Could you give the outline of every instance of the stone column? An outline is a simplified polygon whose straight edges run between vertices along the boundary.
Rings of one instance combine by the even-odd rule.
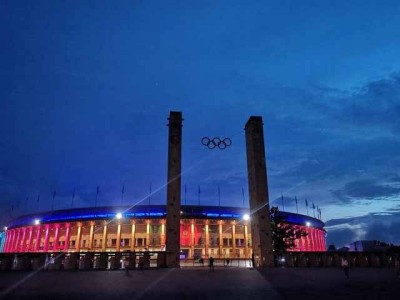
[[[301,241],[301,237],[296,240],[297,246],[297,251],[301,251],[302,247],[301,249],[302,246]],[[302,229],[298,226],[295,226],[295,228],[296,232],[301,230]]]
[[[237,257],[236,252],[236,228],[235,221],[233,221],[232,226],[232,253],[233,253],[231,258],[233,258]]]
[[[165,231],[165,223],[166,222],[162,221],[161,226],[161,232],[160,239],[161,249],[165,249],[166,238]]]
[[[26,242],[25,244],[26,234],[27,228],[25,227],[23,228],[22,229],[22,236],[21,241],[19,247],[19,251],[21,252],[25,252],[26,250]]]
[[[116,248],[116,252],[120,252],[121,236],[121,223],[122,222],[118,221],[117,230]]]
[[[16,252],[17,243],[18,233],[18,229],[13,229],[13,236],[11,248],[11,252]]]
[[[314,238],[313,240],[314,236],[313,231],[314,230],[313,228],[309,228],[309,251],[314,251]]]
[[[312,234],[313,242],[312,240],[313,247],[313,251],[318,251],[318,244],[317,235],[317,231],[314,227],[313,229],[313,236]]]
[[[69,247],[70,237],[70,231],[71,227],[70,223],[66,223],[68,224],[65,224],[65,243],[63,251],[64,249],[64,251],[68,251]]]
[[[21,230],[23,229],[19,228],[15,230],[17,231],[16,234],[17,232],[16,236],[16,240],[14,248],[14,252],[19,252],[20,250],[20,246]]]
[[[16,232],[15,229],[12,229],[11,231],[10,229],[11,235],[9,243],[9,252],[14,252],[14,244],[16,236]]]
[[[245,259],[248,259],[249,258],[249,254],[248,247],[249,249],[248,240],[248,226],[246,223],[244,226],[244,231],[245,247]]]
[[[169,122],[168,157],[167,197],[166,236],[166,261],[167,267],[180,267],[180,261],[179,257],[180,251],[180,240],[181,198],[181,163],[182,141],[182,112],[170,112]]]
[[[266,165],[264,140],[263,125],[262,117],[258,116],[252,116],[245,125],[246,140],[248,179],[251,220],[252,247],[254,255],[259,257],[261,267],[262,266],[274,267],[274,259],[272,241],[272,236],[270,214]]]
[[[45,234],[44,247],[43,249],[45,253],[46,251],[47,253],[49,244],[50,232],[50,225],[46,225],[45,228]]]
[[[193,258],[194,256],[195,240],[195,227],[194,220],[191,220],[190,229],[190,252],[191,252],[189,257]]]
[[[311,248],[311,232],[309,227],[307,227],[307,233],[308,233],[306,237],[306,251],[312,251],[310,250]]]
[[[18,229],[12,229],[12,234],[13,232],[12,238],[10,252],[16,252],[16,244]]]
[[[42,227],[40,225],[36,225],[36,243],[34,248],[35,252],[38,252],[40,248],[41,240],[41,233]]]
[[[310,251],[314,251],[315,247],[314,238],[314,230],[312,227],[310,230],[310,241],[309,239],[310,245]]]
[[[106,251],[107,241],[107,224],[104,220],[103,230],[103,234],[102,247],[102,252],[105,252]]]
[[[75,242],[75,246],[76,252],[80,252],[81,246],[81,241],[82,227],[82,223],[79,223],[78,221],[77,226],[77,233]]]
[[[146,220],[146,247],[148,251],[150,248],[150,225],[151,221],[150,220]]]
[[[205,229],[205,257],[208,258],[209,256],[209,242],[210,244],[209,237],[209,222],[210,221],[206,220]]]
[[[299,249],[300,251],[304,251],[304,237],[302,236],[300,236],[299,241]],[[303,227],[299,226],[298,225],[298,230],[303,231]]]
[[[218,257],[221,258],[222,256],[223,241],[222,230],[222,221],[218,221],[219,235],[219,252],[218,250],[219,254]]]
[[[130,250],[133,252],[135,249],[135,230],[136,228],[135,221],[132,221],[131,236],[131,243]]]
[[[11,252],[11,248],[13,235],[13,230],[7,230],[6,233],[6,239],[5,252]]]
[[[316,251],[321,251],[320,231],[317,228],[315,231],[315,235],[314,235],[316,242]]]
[[[53,251],[59,251],[59,234],[60,224],[55,224],[54,226],[55,230],[53,242]]]
[[[88,250],[92,250],[93,246],[94,232],[94,224],[93,221],[90,225],[90,229],[89,240]]]
[[[31,225],[29,228],[29,233],[28,238],[26,251],[29,252],[30,252],[32,247],[33,232],[33,228]]]
[[[319,232],[320,242],[320,247],[321,251],[325,251],[326,249],[324,247],[324,233],[322,230]]]
[[[15,230],[13,229],[9,230],[8,229],[10,236],[8,243],[8,252],[13,252],[14,243],[15,235]]]

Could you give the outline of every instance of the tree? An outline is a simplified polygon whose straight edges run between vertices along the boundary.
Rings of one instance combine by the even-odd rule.
[[[328,251],[336,251],[337,250],[335,245],[334,244],[331,244],[330,246],[329,244]]]
[[[272,207],[270,211],[271,211],[271,220],[272,234],[273,248],[275,253],[280,253],[287,252],[287,250],[295,248],[296,244],[295,242],[302,237],[307,236],[307,231],[297,228],[290,224],[286,223],[286,216],[280,213],[278,207]]]

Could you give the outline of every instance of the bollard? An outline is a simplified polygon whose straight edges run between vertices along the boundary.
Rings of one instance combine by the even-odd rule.
[[[318,267],[319,265],[319,259],[316,255],[315,253],[310,253],[308,257],[309,257],[309,266],[314,267]]]
[[[150,268],[150,253],[147,251],[146,251],[143,256],[143,263],[145,264],[142,266],[146,269]]]
[[[65,256],[64,265],[64,269],[69,270],[73,270],[77,269],[78,261],[78,257],[79,253],[72,253],[70,254]]]
[[[291,255],[287,255],[285,259],[286,259],[286,265],[289,267],[294,267],[294,257]]]
[[[136,253],[134,252],[132,253],[130,253],[129,256],[129,268],[132,269],[136,269]]]
[[[13,255],[11,254],[4,254],[1,256],[0,263],[0,270],[4,271],[11,270],[13,266]]]
[[[16,254],[14,260],[13,270],[29,270],[31,267],[31,263],[30,259],[28,255],[20,255]]]
[[[157,267],[160,268],[165,268],[167,267],[166,262],[166,252],[159,252],[157,258]]]
[[[79,265],[79,269],[82,270],[87,270],[92,269],[93,261],[93,253],[87,253],[80,257]]]
[[[121,264],[121,257],[122,257],[121,253],[115,253],[115,255],[110,257],[110,268],[111,270],[115,270],[120,269],[122,265]]]
[[[60,270],[62,266],[62,262],[64,259],[64,254],[56,253],[54,253],[50,259],[50,264],[49,262],[48,269],[51,270]]]
[[[340,258],[339,254],[335,253],[333,258],[332,265],[334,267],[341,267],[341,256]]]
[[[377,267],[378,265],[378,263],[376,255],[374,253],[370,253],[368,256],[369,264],[370,267]]]
[[[304,255],[300,255],[298,256],[298,260],[297,262],[299,267],[307,267],[307,257],[303,254]]]
[[[45,255],[43,254],[32,254],[31,259],[31,266],[33,270],[37,270],[43,268],[45,263]]]
[[[94,257],[93,268],[97,270],[103,270],[107,268],[107,262],[108,264],[107,258],[107,254],[105,253],[100,253],[100,255],[95,255]]]

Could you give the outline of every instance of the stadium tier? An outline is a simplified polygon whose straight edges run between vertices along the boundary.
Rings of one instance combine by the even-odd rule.
[[[85,252],[90,251],[99,252],[142,251],[165,251],[166,235],[166,206],[145,205],[131,207],[97,207],[60,210],[21,216],[11,221],[6,230],[0,234],[0,251],[8,253],[33,252]],[[211,256],[221,258],[250,258],[252,253],[252,242],[250,229],[249,210],[245,208],[231,207],[201,206],[187,206],[183,205],[181,213],[180,240],[181,258],[207,258]],[[279,219],[299,230],[307,231],[307,235],[295,241],[295,247],[288,251],[326,251],[324,224],[321,220],[304,215],[287,212],[278,212]]]

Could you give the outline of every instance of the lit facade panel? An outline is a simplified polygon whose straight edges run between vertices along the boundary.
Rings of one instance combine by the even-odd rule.
[[[5,252],[4,249],[6,238],[6,233],[4,232],[0,232],[0,253],[3,252]]]
[[[97,252],[134,251],[165,251],[166,239],[166,217],[165,206],[138,206],[133,208],[121,207],[110,207],[75,209],[23,216],[10,222],[7,230],[0,235],[0,248],[2,252],[68,252],[91,251]],[[181,257],[188,258],[196,258],[213,256],[219,258],[250,258],[252,253],[252,238],[250,230],[250,220],[243,220],[243,216],[249,212],[245,208],[225,207],[182,206],[182,216],[180,227],[180,237]],[[326,250],[324,223],[319,220],[307,216],[283,212],[279,212],[286,222],[292,225],[298,230],[305,230],[308,235],[296,241],[296,247],[288,251],[322,251]],[[116,218],[116,212],[122,212],[122,218]]]

